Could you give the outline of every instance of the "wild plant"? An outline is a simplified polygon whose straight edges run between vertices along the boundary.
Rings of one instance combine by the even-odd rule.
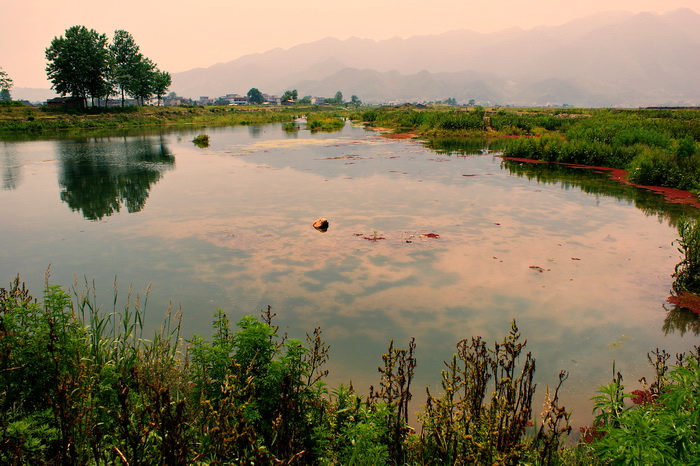
[[[682,255],[682,260],[675,267],[673,287],[674,292],[679,293],[686,291],[700,293],[700,224],[697,220],[681,219],[678,222],[678,227],[679,237],[675,242],[678,246],[678,250]]]
[[[317,424],[323,417],[324,404],[321,399],[320,380],[328,373],[321,368],[326,361],[328,348],[322,341],[319,328],[308,339],[313,345],[312,351],[300,341],[279,336],[272,322],[273,315],[268,307],[260,320],[248,315],[238,322],[239,331],[232,333],[226,315],[219,311],[215,319],[216,333],[211,344],[199,337],[190,340],[190,349],[195,399],[199,400],[200,410],[198,425],[205,433],[199,453],[207,458],[223,460],[236,452],[245,454],[236,461],[260,460],[289,462],[294,461],[313,462],[314,455],[319,451],[316,445]]]
[[[667,353],[655,351],[656,358],[649,357],[650,362],[654,365],[659,379],[655,383],[659,387],[664,386],[656,398],[649,397],[644,398],[633,391],[636,406],[618,410],[614,418],[601,418],[602,424],[597,427],[602,433],[590,446],[600,460],[612,464],[696,464],[700,453],[700,432],[698,428],[700,421],[700,412],[697,408],[700,402],[700,366],[696,349],[696,354],[677,356],[678,365],[674,367],[666,374]]]
[[[423,427],[421,434],[422,448],[421,462],[428,463],[515,463],[532,454],[535,444],[543,448],[543,459],[550,458],[560,446],[560,437],[569,433],[568,420],[569,416],[565,409],[558,406],[558,389],[567,377],[562,373],[553,397],[547,397],[542,426],[538,433],[531,438],[527,436],[528,428],[532,423],[532,399],[535,389],[534,378],[535,362],[529,352],[521,367],[517,364],[527,341],[520,343],[520,334],[516,324],[512,321],[510,334],[500,344],[496,343],[493,349],[489,349],[480,337],[460,341],[457,346],[458,351],[442,372],[442,388],[444,392],[441,396],[433,396],[428,388],[426,407],[421,416]],[[491,383],[493,392],[487,396]]]
[[[382,409],[385,413],[385,420],[388,435],[387,442],[389,456],[394,463],[401,464],[406,460],[404,446],[407,437],[412,431],[408,424],[409,414],[409,404],[412,397],[410,386],[414,376],[414,371],[417,364],[415,356],[416,341],[412,338],[409,343],[407,350],[395,348],[393,340],[391,340],[387,352],[382,355],[383,367],[377,368],[381,374],[379,389],[375,392],[371,386],[367,405],[371,408],[379,401],[383,402]]]

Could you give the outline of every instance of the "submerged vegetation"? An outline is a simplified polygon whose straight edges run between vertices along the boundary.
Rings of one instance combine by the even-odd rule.
[[[629,394],[623,392],[620,374],[593,399],[598,416],[593,427],[583,428],[582,443],[566,446],[570,415],[562,405],[558,393],[568,374],[561,372],[556,387],[546,390],[542,415],[533,414],[535,361],[513,321],[508,337],[491,347],[479,337],[459,341],[456,353],[443,370],[441,394],[428,391],[427,405],[419,415],[420,431],[408,425],[413,375],[417,365],[416,344],[412,339],[404,350],[391,343],[382,358],[377,388],[364,397],[349,386],[328,387],[324,382],[330,352],[319,327],[306,334],[305,342],[280,334],[269,306],[259,317],[242,317],[235,330],[222,310],[215,313],[211,340],[198,336],[182,340],[179,315],[168,311],[163,326],[152,336],[144,334],[145,301],[129,293],[126,306],[119,310],[115,283],[114,309],[107,314],[97,309],[94,288],[73,286],[72,295],[47,282],[41,303],[33,298],[17,277],[8,289],[0,288],[0,461],[4,464],[194,464],[283,464],[603,464],[607,461],[653,463],[666,459],[683,463],[697,457],[700,371],[697,354],[680,356],[673,370],[666,363],[668,355],[657,351],[650,359],[656,371],[653,383]],[[637,405],[627,406],[624,399],[631,398]]]

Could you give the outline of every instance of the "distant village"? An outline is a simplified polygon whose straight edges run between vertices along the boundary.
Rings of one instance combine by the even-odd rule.
[[[169,106],[186,105],[245,105],[249,104],[249,99],[247,95],[233,94],[227,94],[224,96],[214,98],[207,96],[201,96],[196,100],[178,96],[173,93],[163,99],[163,105]],[[288,100],[282,101],[282,97],[263,93],[263,105],[278,105],[291,104],[295,102],[294,100]],[[325,103],[325,97],[311,97],[311,104],[318,105]]]
[[[250,103],[247,95],[233,94],[228,94],[214,98],[207,96],[201,96],[197,99],[178,96],[175,92],[171,92],[167,96],[163,97],[161,103],[155,97],[145,101],[144,105],[159,105],[168,106],[191,105],[215,105],[219,106],[234,105],[247,105]],[[279,96],[262,93],[262,105],[290,105],[298,102],[294,100],[284,100]],[[47,106],[70,106],[74,99],[71,97],[56,97],[46,101]],[[119,98],[113,98],[106,101],[99,99],[95,99],[94,106],[109,107],[115,107],[122,106],[122,100]],[[321,105],[326,103],[327,98],[323,97],[310,97],[308,96],[303,98],[305,102],[314,105]],[[138,100],[129,98],[124,100],[124,105],[130,106],[132,105],[136,106],[141,104]],[[27,100],[26,105],[32,105]]]

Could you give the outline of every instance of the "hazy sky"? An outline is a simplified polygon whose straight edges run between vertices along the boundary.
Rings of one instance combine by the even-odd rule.
[[[386,38],[438,33],[456,29],[470,29],[481,32],[491,32],[515,26],[527,29],[542,25],[558,25],[573,19],[602,11],[623,10],[635,13],[643,11],[662,13],[684,7],[700,12],[700,0],[478,0],[352,0],[346,1],[322,0],[201,0],[197,1],[165,0],[124,0],[111,2],[96,0],[0,0],[2,23],[0,27],[0,67],[12,77],[16,87],[49,87],[44,70],[46,65],[44,52],[54,37],[63,35],[66,29],[74,25],[83,25],[111,37],[116,29],[124,29],[131,33],[144,54],[157,63],[160,69],[172,73],[228,61],[249,53],[262,52],[277,47],[285,48],[330,36],[343,39],[354,36],[379,40]]]

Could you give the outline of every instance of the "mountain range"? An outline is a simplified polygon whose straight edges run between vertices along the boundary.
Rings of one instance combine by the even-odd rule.
[[[245,94],[253,86],[266,93],[279,95],[288,89],[297,89],[300,95],[332,97],[339,89],[348,100],[353,94],[368,103],[444,100],[450,96],[462,104],[472,99],[482,105],[557,105],[626,107],[649,106],[700,106],[700,15],[689,9],[680,9],[665,14],[616,12],[598,13],[557,26],[529,29],[511,28],[492,33],[480,33],[465,29],[439,34],[377,40],[354,38],[345,39],[327,38],[285,49],[278,48],[262,53],[246,55],[228,62],[173,74],[172,90],[179,95],[195,98],[202,96],[216,97],[231,93]]]

